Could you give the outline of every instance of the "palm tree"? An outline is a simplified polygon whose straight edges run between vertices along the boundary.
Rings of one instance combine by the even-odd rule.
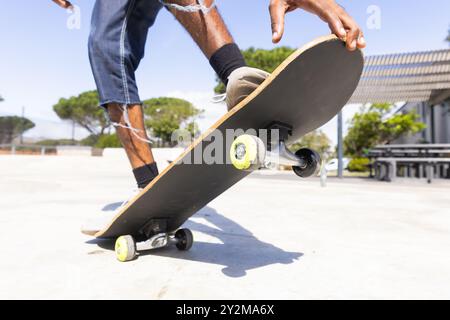
[[[446,39],[447,43],[448,41],[450,45],[450,28],[448,31],[448,35]]]

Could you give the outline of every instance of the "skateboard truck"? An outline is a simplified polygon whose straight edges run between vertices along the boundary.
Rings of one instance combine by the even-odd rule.
[[[132,235],[121,236],[116,240],[115,247],[116,256],[119,261],[124,262],[134,260],[137,256],[139,251],[146,251],[155,249],[165,247],[171,244],[175,245],[180,251],[187,251],[193,246],[193,233],[188,229],[180,229],[175,232],[163,232],[167,227],[167,221],[164,219],[152,219],[142,230],[142,236],[135,239]]]
[[[168,245],[169,241],[169,235],[166,233],[161,233],[153,236],[147,240],[146,241],[138,242],[136,244],[136,250],[139,251],[143,251],[155,249],[164,247]]]
[[[266,168],[273,169],[281,165],[286,166],[291,166],[294,172],[299,176],[304,178],[312,176],[318,169],[321,160],[319,154],[313,150],[305,148],[300,149],[294,153],[289,150],[286,146],[286,141],[292,134],[292,126],[281,122],[274,122],[266,128],[270,132],[267,150],[264,143],[258,136],[245,134],[236,138],[230,149],[230,157],[233,165],[240,170],[256,170],[262,168]],[[271,137],[274,132],[278,133],[278,137]],[[271,141],[275,139],[278,141]]]
[[[121,236],[116,240],[115,247],[116,256],[119,261],[124,262],[134,260],[137,256],[139,251],[145,251],[165,247],[173,243],[180,251],[187,251],[193,246],[193,233],[188,229],[180,229],[173,233],[159,233],[144,241],[137,241],[131,235]]]

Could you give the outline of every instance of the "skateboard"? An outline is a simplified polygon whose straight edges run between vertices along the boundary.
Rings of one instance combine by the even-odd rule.
[[[180,228],[184,222],[214,199],[255,170],[273,167],[277,165],[291,166],[298,177],[307,177],[316,173],[320,164],[320,156],[314,150],[306,149],[291,152],[286,146],[295,142],[304,135],[320,127],[333,118],[349,100],[357,86],[363,69],[364,59],[361,50],[349,52],[342,41],[331,35],[316,39],[291,54],[257,89],[221,118],[216,123],[194,142],[137,196],[126,204],[111,221],[100,230],[88,233],[97,238],[116,239],[115,246],[116,257],[120,261],[134,260],[140,251],[164,247],[173,244],[180,250],[189,250],[193,243],[192,231]]]

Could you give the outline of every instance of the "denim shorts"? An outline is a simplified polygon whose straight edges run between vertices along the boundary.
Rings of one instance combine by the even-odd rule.
[[[135,73],[144,54],[145,45],[149,28],[154,24],[156,17],[162,6],[158,0],[96,0],[92,16],[91,29],[89,40],[89,57],[99,96],[101,106],[111,103],[117,103],[122,105],[141,104],[135,77]]]

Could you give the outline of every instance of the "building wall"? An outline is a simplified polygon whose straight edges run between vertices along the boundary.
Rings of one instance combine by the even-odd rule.
[[[392,142],[392,144],[405,144],[428,143],[450,143],[450,101],[439,105],[430,106],[426,103],[408,103],[397,112],[406,113],[414,110],[420,117],[419,121],[425,123],[427,127],[425,130],[414,135],[404,136]]]
[[[418,143],[429,142],[431,137],[430,122],[430,110],[422,103],[408,103],[400,109],[397,113],[406,113],[414,111],[420,116],[420,121],[426,124],[427,128],[421,132],[413,135],[405,135],[391,142],[393,144],[414,144]]]
[[[450,103],[445,103],[440,105],[435,106],[434,114],[435,126],[435,143],[450,143]]]

